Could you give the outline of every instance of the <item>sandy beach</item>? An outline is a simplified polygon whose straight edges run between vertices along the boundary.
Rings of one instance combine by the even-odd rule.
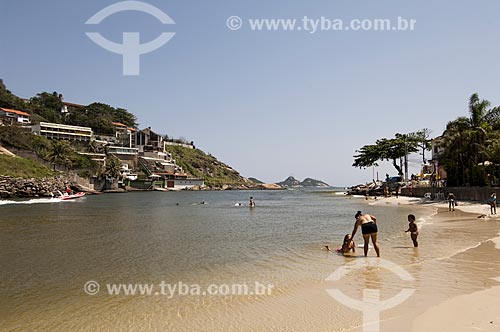
[[[434,218],[439,221],[439,225],[449,233],[456,231],[464,225],[469,227],[471,231],[478,230],[486,235],[489,233],[490,238],[483,239],[476,244],[466,248],[445,259],[451,259],[452,264],[460,264],[462,269],[475,271],[472,275],[472,280],[484,285],[477,291],[464,284],[462,290],[463,294],[450,297],[437,303],[429,296],[423,303],[427,302],[427,309],[425,304],[415,308],[413,316],[405,314],[386,324],[381,330],[392,331],[399,331],[409,330],[413,332],[446,331],[454,332],[467,331],[500,331],[500,285],[500,261],[498,255],[500,248],[500,215],[491,215],[489,205],[470,202],[459,202],[454,211],[449,211],[447,202],[434,202],[418,198],[400,196],[374,199],[370,198],[367,202],[370,206],[410,206],[414,204],[416,208],[423,206],[435,208],[437,212]],[[440,284],[425,286],[439,290]],[[457,218],[461,226],[453,230],[454,226],[458,223]],[[447,277],[456,279],[457,275],[451,275]],[[436,258],[440,261],[444,258]]]

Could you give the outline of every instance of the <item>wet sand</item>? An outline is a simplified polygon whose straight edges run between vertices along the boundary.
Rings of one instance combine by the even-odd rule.
[[[404,197],[385,199],[369,200],[368,204],[375,206],[379,205],[388,206],[409,205],[434,207],[439,210],[433,218],[433,223],[430,227],[441,231],[443,239],[450,239],[450,247],[453,235],[465,234],[469,233],[476,243],[463,243],[464,248],[451,255],[437,256],[432,264],[425,264],[430,269],[434,268],[439,269],[445,267],[450,273],[440,282],[432,277],[416,292],[423,294],[409,313],[407,308],[394,309],[398,316],[383,323],[380,331],[410,331],[414,332],[445,331],[455,332],[466,331],[500,331],[500,325],[500,269],[500,217],[496,215],[490,215],[489,205],[466,202],[459,202],[454,211],[449,211],[447,202],[434,203],[426,202],[420,199]],[[450,287],[450,280],[455,280],[456,287]]]

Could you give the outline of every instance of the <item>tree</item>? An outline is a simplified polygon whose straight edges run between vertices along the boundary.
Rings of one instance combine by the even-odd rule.
[[[2,80],[0,78],[0,107],[5,108],[19,110],[25,110],[27,107],[27,105],[24,101],[24,100],[16,96],[9,91]]]
[[[422,158],[422,162],[424,165],[428,162],[427,161],[425,157],[425,152],[431,149],[431,142],[430,135],[431,131],[429,129],[425,128],[421,130],[410,134],[409,134],[412,138],[416,140],[417,147],[422,150],[421,151]]]
[[[71,167],[72,162],[71,161],[71,153],[74,151],[69,142],[64,140],[58,141],[60,140],[53,140],[51,143],[51,148],[46,155],[48,160],[54,164],[54,169],[56,164],[63,165],[67,167]]]
[[[408,166],[407,163],[407,156],[410,154],[418,151],[418,143],[420,140],[408,134],[396,134],[394,138],[390,139],[384,138],[377,140],[375,144],[362,146],[362,148],[356,151],[358,154],[354,156],[355,160],[352,166],[360,168],[364,168],[374,166],[378,166],[378,161],[382,161],[384,160],[391,161],[400,176],[403,176],[403,168],[406,174]],[[405,162],[403,163],[403,158]]]
[[[56,92],[50,93],[46,92],[38,93],[38,94],[30,99],[29,107],[31,108],[33,114],[38,115],[42,120],[55,123],[61,123],[62,119],[60,113],[60,111],[63,105],[63,95]]]
[[[121,163],[119,159],[113,156],[108,156],[106,159],[105,173],[109,176],[116,179],[120,177],[121,173]]]
[[[118,108],[114,108],[109,105],[101,103],[92,103],[84,108],[73,110],[68,116],[66,120],[67,124],[79,126],[91,127],[95,133],[108,135],[114,133],[114,126],[111,122],[119,122],[131,127],[136,127],[137,125],[135,116],[124,109]]]
[[[478,167],[484,167],[484,163],[489,158],[495,155],[496,148],[491,146],[497,146],[495,142],[498,138],[496,129],[500,129],[500,107],[490,108],[490,102],[486,100],[481,100],[476,92],[470,96],[468,108],[469,117],[461,117],[449,122],[443,135],[442,146],[445,149],[440,161],[447,171],[449,184],[461,186],[470,185],[483,185],[485,181]]]

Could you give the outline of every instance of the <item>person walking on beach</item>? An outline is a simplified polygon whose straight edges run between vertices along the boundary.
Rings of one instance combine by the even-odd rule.
[[[414,247],[418,247],[418,243],[417,239],[418,235],[418,228],[416,224],[415,223],[415,217],[413,214],[409,214],[408,217],[409,226],[408,230],[405,231],[405,233],[410,232],[412,241],[413,241]]]
[[[370,237],[378,257],[380,257],[380,251],[379,246],[377,240],[378,228],[376,222],[376,217],[372,215],[368,214],[364,214],[358,210],[355,216],[356,221],[351,235],[351,239],[353,240],[358,228],[361,227],[362,232],[364,241],[364,256],[366,257],[368,252],[368,248]]]
[[[491,215],[496,214],[496,192],[492,192],[490,197],[488,201],[490,205],[490,209]]]
[[[448,195],[449,209],[449,211],[454,211],[455,209],[455,204],[456,206],[455,200],[455,198],[454,194],[450,192]]]

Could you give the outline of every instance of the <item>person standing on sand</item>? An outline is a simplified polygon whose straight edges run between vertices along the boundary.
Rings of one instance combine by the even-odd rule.
[[[450,192],[448,195],[449,209],[449,211],[454,211],[455,209],[455,198],[454,194]]]
[[[410,232],[412,241],[413,241],[414,247],[418,247],[418,243],[417,238],[419,233],[418,232],[418,228],[416,224],[415,223],[416,218],[415,217],[413,214],[409,214],[408,217],[409,226],[408,230],[405,231],[405,233]]]
[[[492,192],[490,197],[488,201],[490,205],[490,209],[491,215],[496,214],[496,192]]]
[[[356,221],[351,235],[351,239],[353,240],[358,228],[361,227],[362,232],[364,241],[364,256],[366,257],[368,252],[368,248],[370,237],[378,257],[380,257],[380,251],[379,246],[377,241],[377,237],[378,229],[375,216],[367,214],[362,214],[361,210],[357,212],[355,216]]]

